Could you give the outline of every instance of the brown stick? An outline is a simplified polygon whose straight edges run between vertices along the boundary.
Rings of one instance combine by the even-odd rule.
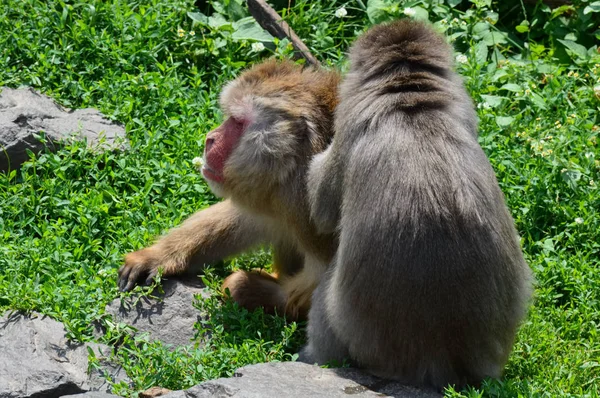
[[[251,14],[263,29],[267,30],[270,34],[280,39],[287,38],[290,40],[296,51],[296,55],[297,55],[305,59],[308,63],[316,66],[320,65],[319,61],[313,56],[308,48],[296,34],[293,30],[281,17],[276,11],[263,0],[247,0],[248,7]]]

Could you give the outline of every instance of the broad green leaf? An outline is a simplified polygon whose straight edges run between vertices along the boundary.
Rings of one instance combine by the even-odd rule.
[[[367,5],[367,14],[370,22],[374,24],[384,22],[393,18],[389,15],[388,10],[388,6],[389,6],[387,2],[383,0],[368,0]]]
[[[546,48],[543,44],[535,43],[530,43],[530,49],[533,54],[540,55],[546,50]]]
[[[530,30],[529,27],[529,21],[525,20],[521,22],[520,25],[516,26],[516,28],[517,32],[522,33],[528,32]]]
[[[490,30],[488,31],[483,33],[482,36],[483,41],[489,46],[492,46],[500,44],[506,43],[506,39],[507,35],[505,32],[494,31]]]
[[[463,0],[449,0],[447,1],[448,3],[451,7],[455,7],[460,4]]]
[[[476,44],[474,49],[475,53],[475,58],[478,65],[484,64],[487,59],[488,53],[488,48],[486,44],[482,41]]]
[[[514,117],[506,116],[496,116],[496,122],[499,127],[504,127],[508,126],[514,121]]]
[[[500,15],[496,12],[492,11],[488,11],[487,13],[486,11],[486,21],[487,21],[493,25],[494,25],[498,22],[499,16]]]
[[[414,14],[413,19],[423,21],[428,21],[429,17],[428,11],[423,8],[418,6],[414,6],[416,7],[411,7],[415,12],[415,16]]]
[[[226,14],[226,11],[224,5],[226,4],[222,1],[211,1],[211,4],[215,12],[221,14]]]
[[[563,39],[566,40],[575,41],[576,43],[577,39],[577,34],[576,36],[573,32],[569,32],[571,33],[566,34]]]
[[[214,14],[208,18],[208,25],[213,28],[216,29],[220,29],[224,27],[231,28],[232,24],[229,20],[228,22],[223,15],[215,13],[216,14]]]
[[[217,38],[214,42],[215,49],[224,48],[227,44],[227,40],[222,38]]]
[[[241,3],[236,0],[230,0],[230,1],[227,7],[227,14],[232,20],[236,21],[240,20],[246,16],[247,14],[243,7]]]
[[[473,34],[480,36],[485,32],[489,31],[490,28],[490,24],[486,22],[477,22],[473,27]]]
[[[196,23],[198,23],[204,25],[208,25],[208,17],[205,15],[199,12],[188,12],[187,15]]]
[[[490,95],[481,95],[483,101],[490,105],[493,108],[500,106],[505,98],[500,96]]]
[[[491,29],[491,25],[487,22],[478,22],[473,28],[473,34],[479,37],[489,46],[493,46],[497,44],[506,43],[506,39],[507,35],[506,33]]]
[[[502,68],[497,68],[499,69],[496,69],[493,76],[492,75],[492,80],[493,82],[497,82],[501,79],[509,74],[506,70]]]
[[[586,47],[575,42],[570,40],[564,40],[558,39],[559,43],[560,42],[566,47],[567,53],[572,56],[578,58],[586,59],[587,57],[587,51]]]
[[[600,12],[600,1],[596,1],[589,4],[589,5],[585,7],[583,12],[585,16],[586,14]]]
[[[545,102],[543,97],[536,93],[531,93],[530,96],[531,100],[538,108],[542,110],[546,110],[547,108],[547,106]]]
[[[544,251],[549,252],[554,252],[555,250],[555,248],[552,239],[545,239],[543,242],[542,247]]]
[[[567,170],[563,172],[562,171],[561,175],[564,181],[573,189],[577,188],[577,183],[581,178],[581,172],[577,170]]]
[[[491,5],[492,0],[470,0],[470,2],[474,4],[477,8],[490,7]]]
[[[540,73],[550,74],[554,72],[555,71],[555,67],[546,63],[541,63],[537,68]]]
[[[463,31],[459,31],[449,36],[448,37],[448,38],[451,42],[454,41],[459,38],[465,36],[465,32]]]
[[[519,92],[523,91],[523,89],[520,85],[512,83],[507,83],[500,88],[503,89],[513,92]]]
[[[274,38],[270,34],[261,28],[253,17],[247,17],[239,20],[233,23],[234,31],[231,37],[235,40],[249,40],[265,42],[272,42]]]
[[[565,5],[552,9],[551,17],[552,19],[557,17],[566,13],[575,12],[576,12],[576,9],[571,5]]]

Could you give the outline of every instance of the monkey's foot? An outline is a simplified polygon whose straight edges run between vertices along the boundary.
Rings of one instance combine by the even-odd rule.
[[[266,313],[283,315],[285,313],[286,301],[286,295],[282,287],[274,276],[262,270],[253,270],[252,272],[244,271],[237,271],[225,279],[221,290],[225,294],[227,288],[234,302],[243,307],[251,311],[257,308],[262,307]]]

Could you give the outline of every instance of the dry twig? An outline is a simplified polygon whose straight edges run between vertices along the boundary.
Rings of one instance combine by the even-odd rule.
[[[267,30],[272,35],[280,39],[287,38],[290,40],[296,51],[296,55],[305,59],[308,63],[316,66],[320,65],[319,61],[314,57],[308,48],[292,29],[281,17],[276,11],[263,0],[247,0],[248,7],[251,14],[263,29]]]

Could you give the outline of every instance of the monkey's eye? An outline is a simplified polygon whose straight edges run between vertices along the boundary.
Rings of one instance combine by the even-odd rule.
[[[235,127],[243,127],[244,125],[244,121],[235,117],[231,117],[230,119]]]
[[[235,136],[240,136],[244,131],[247,126],[246,120],[236,118],[231,115],[222,125],[227,133],[227,134],[231,134]]]
[[[250,120],[246,118],[243,118],[231,116],[230,120],[232,124],[232,128],[241,130],[242,131],[246,129],[250,123]]]

